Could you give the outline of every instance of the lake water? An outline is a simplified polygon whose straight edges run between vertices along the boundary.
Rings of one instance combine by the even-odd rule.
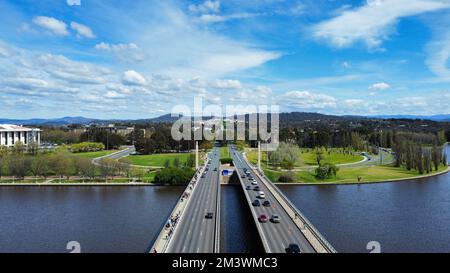
[[[162,224],[170,213],[183,189],[182,187],[122,187],[112,186],[110,187],[0,187],[0,252],[67,252],[66,245],[68,241],[79,241],[82,252],[144,252],[157,235]],[[365,247],[369,241],[379,241],[382,252],[450,252],[450,174],[435,177],[403,182],[356,185],[300,186],[281,186],[282,190],[334,246],[339,252],[368,252]],[[256,229],[252,220],[240,187],[230,186],[222,186],[221,252],[260,252],[261,248]]]

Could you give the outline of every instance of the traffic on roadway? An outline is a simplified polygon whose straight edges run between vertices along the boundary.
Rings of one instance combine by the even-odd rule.
[[[167,252],[172,253],[213,253],[218,251],[218,230],[217,226],[220,226],[220,215],[217,214],[219,206],[218,201],[220,200],[219,167],[220,152],[218,148],[215,148],[209,153],[207,166],[187,202],[189,202],[179,221],[168,246]]]
[[[259,225],[260,236],[265,247],[266,252],[271,253],[309,253],[315,252],[314,248],[305,237],[302,232],[279,203],[274,197],[249,164],[243,159],[243,154],[232,147],[230,151],[232,155],[234,163],[244,190],[246,195],[250,201],[249,205],[253,214],[257,219],[256,225]]]

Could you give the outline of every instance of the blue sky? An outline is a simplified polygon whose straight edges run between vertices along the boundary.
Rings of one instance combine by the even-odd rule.
[[[202,97],[205,104],[235,105],[262,104],[278,104],[282,111],[307,111],[334,114],[374,115],[379,114],[410,114],[425,115],[450,113],[450,0],[366,0],[354,1],[320,0],[228,0],[206,1],[168,0],[164,1],[140,0],[129,1],[109,0],[70,0],[12,1],[0,0],[0,101],[2,118],[47,118],[78,115],[101,118],[147,118],[169,113],[174,105],[183,104],[192,105],[194,96]]]

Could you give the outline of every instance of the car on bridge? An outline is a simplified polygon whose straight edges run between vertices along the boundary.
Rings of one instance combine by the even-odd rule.
[[[207,212],[205,216],[206,219],[212,219],[213,217],[213,213],[211,212]]]
[[[246,186],[246,190],[251,190],[251,186],[247,185],[249,186]]]
[[[263,191],[259,191],[258,194],[258,198],[263,199],[265,198],[265,193]]]
[[[272,206],[271,205],[270,201],[269,200],[265,200],[263,203],[263,206],[268,207]]]
[[[258,185],[257,181],[254,181],[254,180],[250,183],[253,185]]]
[[[267,215],[263,214],[261,214],[258,219],[259,221],[263,223],[268,221],[268,219]]]
[[[299,246],[296,244],[289,244],[289,245],[286,249],[286,253],[299,253],[301,252]]]
[[[280,218],[277,214],[273,214],[275,215],[272,215],[271,220],[272,223],[280,223]]]
[[[253,206],[259,207],[260,205],[260,201],[258,200],[254,200],[252,203]]]
[[[254,189],[254,191],[260,191],[260,187],[259,186],[255,186]]]

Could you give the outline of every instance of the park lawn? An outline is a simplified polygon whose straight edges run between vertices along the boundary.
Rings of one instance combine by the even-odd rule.
[[[140,155],[131,155],[125,158],[129,159],[132,165],[144,166],[159,167],[164,167],[166,160],[169,160],[171,165],[172,165],[175,158],[179,158],[180,162],[181,165],[185,164],[190,154],[191,153],[166,153],[162,154]]]
[[[335,164],[345,164],[359,162],[365,158],[357,152],[353,152],[349,154],[345,154],[338,152],[338,149],[329,149],[328,151],[324,151],[322,155],[323,157],[322,162],[327,162]],[[316,158],[316,153],[314,149],[301,149],[301,153],[298,160],[295,165],[295,167],[313,166],[317,165]],[[252,164],[257,164],[257,149],[248,149],[246,152],[247,157]],[[262,166],[267,167],[267,153],[262,151],[261,156],[261,160]]]
[[[339,183],[350,183],[358,181],[358,175],[362,178],[361,182],[377,182],[408,178],[420,176],[416,170],[407,171],[404,167],[400,168],[389,166],[373,165],[369,166],[350,168],[341,168],[335,177],[323,180],[320,180],[316,178],[314,170],[308,171],[302,171],[294,172],[298,183],[316,183],[325,182],[332,183],[330,182]],[[272,181],[277,182],[281,172],[268,170],[264,170],[265,173]],[[438,172],[445,170],[448,167],[442,164],[439,168]],[[433,171],[431,174],[437,172]],[[426,173],[422,176],[428,175]]]
[[[220,155],[221,155],[220,159],[226,158],[230,158],[231,156],[229,150],[229,149],[226,145],[225,147],[221,147],[220,150]]]
[[[85,158],[93,159],[99,157],[105,156],[118,151],[119,150],[102,150],[104,151],[89,152],[73,153],[73,155]]]

